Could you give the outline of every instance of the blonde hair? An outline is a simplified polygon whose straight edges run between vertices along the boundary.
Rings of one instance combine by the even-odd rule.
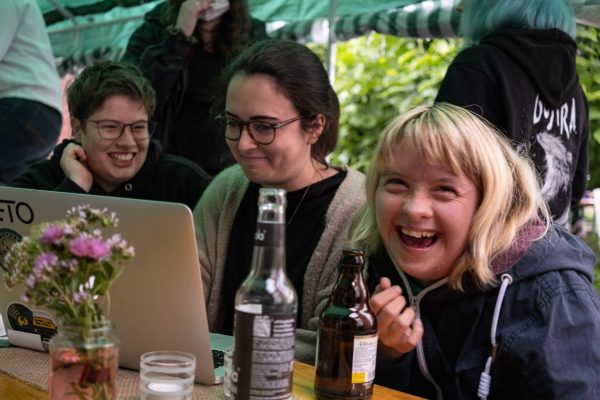
[[[450,287],[462,290],[462,277],[468,270],[482,288],[496,283],[490,267],[495,257],[508,249],[523,226],[540,219],[546,228],[540,237],[547,231],[550,219],[548,208],[540,193],[538,178],[530,161],[516,152],[504,137],[484,121],[465,109],[445,103],[437,103],[430,106],[417,107],[394,119],[382,132],[368,171],[366,180],[367,202],[355,220],[351,233],[352,245],[364,248],[369,256],[382,249],[383,245],[377,226],[375,215],[375,199],[381,173],[394,156],[400,143],[409,148],[425,162],[442,166],[458,175],[464,175],[476,185],[480,194],[480,202],[474,216],[465,250],[457,260],[448,278]]]

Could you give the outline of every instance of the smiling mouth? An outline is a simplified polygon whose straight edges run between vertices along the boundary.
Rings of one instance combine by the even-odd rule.
[[[438,239],[438,235],[434,232],[422,231],[415,230],[403,227],[398,227],[396,229],[400,239],[402,243],[409,247],[424,249],[432,246]]]
[[[133,159],[134,155],[133,153],[110,153],[108,154],[110,158],[120,161],[129,161]]]

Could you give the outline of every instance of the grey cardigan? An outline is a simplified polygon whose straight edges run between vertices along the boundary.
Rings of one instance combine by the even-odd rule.
[[[298,316],[300,321],[300,329],[296,329],[296,358],[304,362],[314,364],[316,344],[316,328],[319,315],[326,303],[336,278],[336,268],[342,250],[346,243],[349,227],[354,217],[365,201],[364,174],[342,166],[336,169],[348,171],[346,177],[339,187],[327,211],[325,229],[309,262],[304,279],[303,290],[302,315]],[[239,165],[234,165],[221,173],[213,180],[204,193],[194,211],[195,230],[203,282],[208,321],[210,330],[218,332],[223,324],[221,298],[220,294],[225,283],[224,268],[230,233],[239,205],[248,187],[249,183]]]

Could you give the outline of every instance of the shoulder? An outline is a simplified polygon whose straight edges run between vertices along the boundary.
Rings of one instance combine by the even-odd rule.
[[[357,170],[344,166],[333,167],[346,173],[346,177],[339,187],[335,197],[339,197],[343,199],[348,203],[362,205],[366,200],[365,175]]]
[[[249,184],[248,180],[244,174],[242,168],[237,164],[235,164],[222,171],[211,182],[201,198],[201,203],[221,203],[220,206],[223,206],[227,199],[236,198],[234,199],[242,198]]]

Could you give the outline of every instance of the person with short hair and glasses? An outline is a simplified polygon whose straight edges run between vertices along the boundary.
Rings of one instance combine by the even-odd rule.
[[[209,175],[196,164],[182,157],[164,154],[159,143],[150,139],[157,124],[149,118],[155,108],[155,94],[150,84],[137,67],[130,64],[112,61],[104,61],[86,68],[68,88],[67,97],[74,139],[65,140],[55,148],[52,158],[34,164],[11,182],[11,186],[39,189],[177,202],[184,203],[192,209],[210,181]]]
[[[257,214],[258,191],[262,187],[281,188],[287,190],[286,225],[286,271],[298,294],[299,304],[296,334],[296,359],[314,364],[316,337],[316,324],[336,278],[336,266],[346,241],[350,221],[364,202],[363,174],[346,167],[329,165],[326,158],[338,141],[339,102],[321,60],[307,47],[294,42],[268,40],[256,43],[234,60],[225,71],[221,81],[220,99],[214,106],[222,113],[215,119],[222,124],[226,141],[238,164],[230,167],[215,177],[200,200],[194,212],[197,239],[210,331],[232,335],[233,330],[234,300],[236,291],[250,271]]]

